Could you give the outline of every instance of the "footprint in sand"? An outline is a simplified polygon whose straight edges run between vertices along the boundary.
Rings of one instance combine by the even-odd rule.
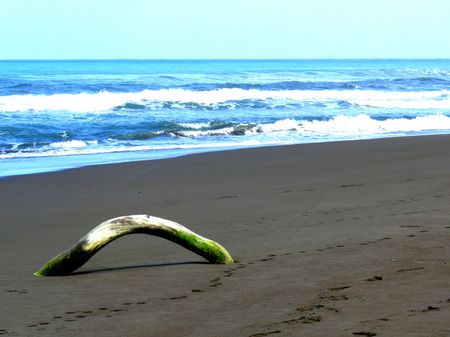
[[[335,295],[329,295],[327,298],[328,300],[333,301],[343,301],[348,300],[348,298],[346,294],[337,294]]]
[[[270,331],[266,332],[258,333],[250,335],[249,337],[261,337],[268,336],[268,335],[281,333],[281,330],[273,330],[275,331]]]
[[[408,272],[413,271],[425,269],[425,267],[416,267],[414,268],[410,268],[400,269],[395,272],[399,273]]]
[[[322,321],[322,316],[316,315],[317,314],[312,314],[308,316],[301,316],[301,317],[283,321],[278,323],[279,324],[290,324],[294,323],[309,324],[317,323],[321,321]]]
[[[188,298],[188,297],[187,295],[183,295],[181,296],[175,296],[167,298],[170,300],[175,300]]]
[[[373,277],[365,279],[365,281],[369,281],[370,282],[375,281],[379,281],[383,280],[383,277],[379,276],[373,276]]]
[[[340,291],[351,288],[351,286],[344,285],[346,286],[333,287],[322,291],[318,294],[317,299],[318,303],[310,304],[296,309],[296,311],[310,311],[316,309],[322,309],[330,311],[337,313],[340,311],[335,308],[326,306],[320,302],[325,301],[330,301],[334,302],[339,301],[345,301],[349,299],[347,295]]]
[[[365,186],[362,184],[342,184],[341,187],[342,188],[354,187]]]
[[[209,287],[217,287],[222,285],[221,279],[222,278],[219,277],[215,278],[211,280],[210,279],[210,283]]]
[[[230,277],[234,274],[232,273],[237,269],[233,268],[232,269],[224,270],[223,273],[224,273],[223,277]]]
[[[351,334],[358,336],[365,336],[369,337],[376,336],[377,334],[373,332],[367,331],[362,331],[358,332],[354,332]]]
[[[11,290],[6,290],[4,291],[10,293],[23,294],[28,294],[28,291],[25,289],[19,290],[15,289],[9,289]]]
[[[300,318],[299,321],[303,324],[310,324],[317,323],[321,321],[322,321],[322,317],[318,315],[311,315],[309,316],[305,316]]]
[[[351,288],[351,286],[343,286],[339,287],[329,288],[329,291],[339,291]]]
[[[302,307],[297,308],[296,311],[301,312],[307,312],[315,310],[321,310],[321,309],[334,312],[334,313],[338,313],[339,311],[340,310],[332,307],[326,306],[322,304],[310,304]]]
[[[441,310],[437,307],[433,306],[429,306],[425,309],[421,310],[423,312],[434,311],[438,311]]]

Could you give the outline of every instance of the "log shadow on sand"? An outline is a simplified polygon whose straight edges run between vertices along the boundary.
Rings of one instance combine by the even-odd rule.
[[[183,262],[171,262],[165,263],[145,264],[137,265],[121,266],[104,268],[76,271],[66,276],[72,276],[88,274],[97,273],[101,273],[119,271],[137,269],[151,268],[164,267],[171,267],[183,265],[207,265],[211,263],[204,261],[187,261]]]

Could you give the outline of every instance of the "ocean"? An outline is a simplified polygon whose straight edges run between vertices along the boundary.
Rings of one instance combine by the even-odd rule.
[[[90,165],[172,157],[193,153],[250,147],[450,133],[450,60],[73,60],[61,61],[0,61],[0,177],[51,171]]]

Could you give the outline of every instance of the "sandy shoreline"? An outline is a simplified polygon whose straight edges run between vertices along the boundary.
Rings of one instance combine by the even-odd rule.
[[[0,179],[1,252],[0,257],[0,335],[15,336],[376,336],[450,336],[450,266],[450,136],[417,137],[262,148],[209,153],[162,160],[97,166],[51,173]],[[71,245],[98,223],[115,216],[145,213],[174,220],[224,245],[239,263],[231,266],[206,265],[201,258],[168,241],[143,235],[125,236],[104,249],[74,275],[67,277],[39,278],[32,274],[50,258]]]

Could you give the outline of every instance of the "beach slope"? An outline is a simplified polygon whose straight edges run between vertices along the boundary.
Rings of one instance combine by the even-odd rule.
[[[163,160],[96,166],[45,174],[12,177],[0,180],[0,336],[196,336],[450,336],[450,296],[450,136],[417,137],[273,147],[209,153]],[[37,277],[33,275],[46,261],[72,245],[96,225],[110,218],[130,214],[148,214],[177,221],[198,233],[223,244],[237,262],[232,265],[213,265],[170,241],[146,235],[129,235],[108,245],[72,275],[63,277]]]

